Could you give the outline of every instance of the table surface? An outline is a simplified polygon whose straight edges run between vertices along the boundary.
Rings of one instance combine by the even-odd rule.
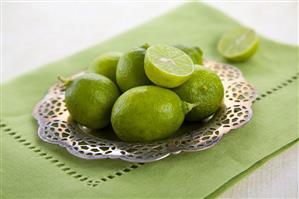
[[[1,31],[2,35],[1,50],[1,82],[6,81],[49,62],[59,59],[105,40],[146,21],[183,3],[182,1],[164,1],[160,2],[154,1],[141,2],[131,1],[118,2],[114,1],[108,2],[66,2],[62,3],[40,2],[25,3],[24,2],[2,2],[2,16]],[[259,34],[280,42],[298,45],[298,2],[234,2],[206,1],[211,5],[236,18],[244,24],[255,29]],[[268,162],[256,171],[222,194],[221,198],[298,198],[298,182],[299,148],[297,144]]]

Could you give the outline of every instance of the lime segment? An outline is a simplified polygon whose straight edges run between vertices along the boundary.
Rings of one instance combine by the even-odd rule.
[[[248,59],[255,53],[259,43],[259,39],[254,30],[246,28],[241,27],[241,28],[234,29],[227,32],[222,36],[218,43],[218,49],[219,53],[229,60],[234,61],[244,61]]]
[[[172,88],[176,87],[180,85],[189,79],[194,70],[194,66],[192,61],[190,57],[185,53],[183,51],[171,46],[165,45],[153,45],[147,49],[145,57],[145,72],[149,79],[154,83],[158,85],[163,87]]]

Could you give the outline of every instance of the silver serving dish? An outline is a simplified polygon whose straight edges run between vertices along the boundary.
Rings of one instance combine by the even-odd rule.
[[[64,87],[62,83],[57,83],[50,88],[47,94],[36,106],[33,111],[33,115],[39,123],[38,133],[39,137],[44,141],[64,147],[72,154],[81,158],[90,159],[106,159],[104,158],[120,159],[132,162],[149,162],[162,159],[172,154],[177,154],[183,151],[192,152],[208,149],[218,143],[221,139],[223,135],[246,124],[252,118],[252,111],[251,106],[257,95],[254,87],[246,81],[239,70],[232,66],[205,60],[203,66],[215,72],[220,76],[225,89],[224,103],[218,112],[212,117],[202,122],[184,124],[173,137],[163,140],[157,141],[150,143],[129,143],[118,140],[110,127],[103,130],[93,131],[86,128],[72,121],[65,106],[64,99]]]

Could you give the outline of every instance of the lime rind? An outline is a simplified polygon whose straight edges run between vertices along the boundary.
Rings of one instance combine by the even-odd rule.
[[[90,64],[88,68],[88,72],[96,73],[104,76],[108,78],[114,82],[116,82],[116,70],[117,64],[122,54],[123,53],[117,52],[107,52],[109,53],[105,53],[94,59]]]
[[[109,120],[114,102],[116,101],[120,94],[118,89],[114,82],[102,75],[93,73],[88,73],[77,77],[66,87],[65,94],[65,105],[73,120],[91,129],[98,129],[106,127],[109,124],[110,120]]]
[[[196,70],[193,74],[191,78],[184,84],[172,90],[184,101],[185,106],[185,110],[188,111],[185,118],[188,121],[199,121],[210,116],[215,113],[222,103],[224,92],[224,88],[220,79],[217,74],[209,70],[202,68],[198,65],[196,65]]]
[[[144,58],[146,50],[143,48],[141,48],[137,47],[139,48],[134,48],[123,54],[120,58],[116,68],[116,82],[122,92],[123,92],[137,86],[146,85],[151,84],[150,80],[147,77],[144,70]]]
[[[122,140],[128,142],[149,142],[166,138],[173,134],[183,123],[185,114],[182,106],[182,102],[178,95],[176,95],[173,91],[156,86],[139,86],[131,89],[122,94],[116,101],[112,108],[111,121],[112,127],[117,136]]]

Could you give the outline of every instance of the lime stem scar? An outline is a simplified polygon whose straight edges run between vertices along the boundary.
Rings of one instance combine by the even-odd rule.
[[[63,84],[64,82],[64,86],[68,86],[72,81],[73,80],[60,76],[56,77],[58,78],[58,80],[62,82]]]

